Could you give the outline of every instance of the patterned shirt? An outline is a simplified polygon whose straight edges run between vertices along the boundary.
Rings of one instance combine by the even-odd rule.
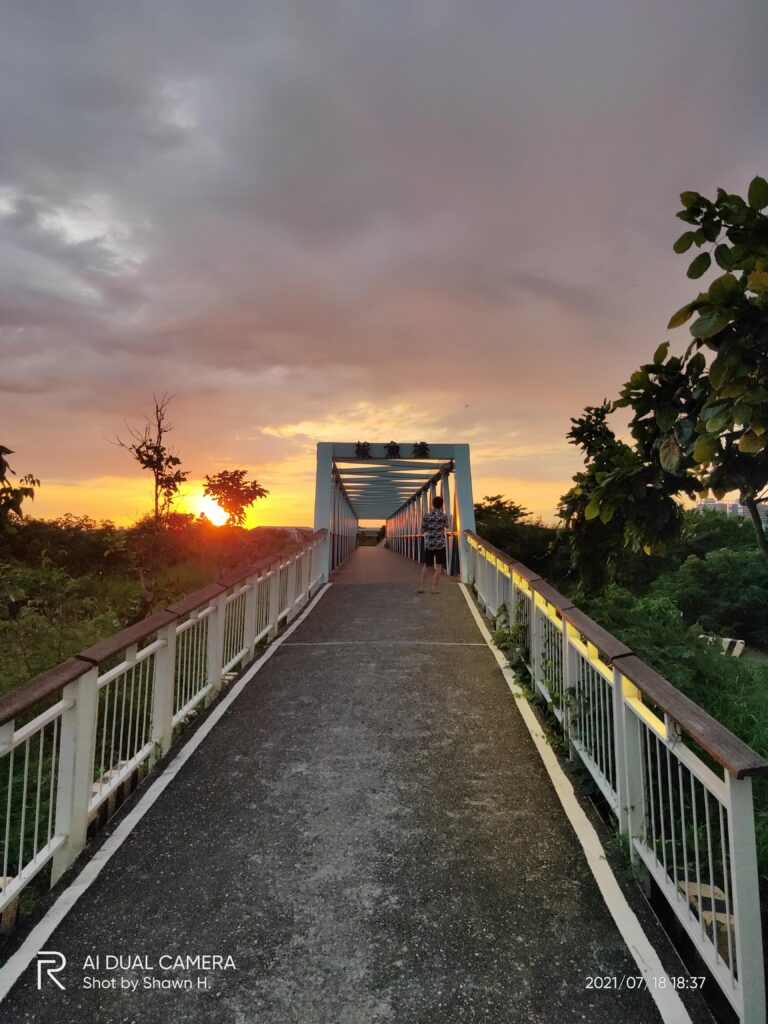
[[[450,523],[448,517],[444,512],[434,509],[432,509],[423,516],[422,525],[422,531],[425,537],[425,545],[427,550],[438,550],[445,547],[445,531]]]

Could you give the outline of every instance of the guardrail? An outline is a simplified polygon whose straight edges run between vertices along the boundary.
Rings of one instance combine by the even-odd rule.
[[[114,811],[118,793],[137,775],[141,778],[168,750],[188,719],[200,706],[209,704],[221,691],[227,679],[253,659],[257,644],[276,635],[281,624],[292,619],[328,576],[327,532],[323,530],[275,555],[233,572],[164,610],[108,638],[0,698],[0,845],[0,909],[4,926],[9,927],[20,892],[50,864],[52,886],[85,846],[89,825],[106,808],[108,816]]]
[[[558,720],[573,757],[580,757],[617,819],[633,862],[639,859],[652,876],[722,990],[744,1024],[764,1024],[766,1018],[764,972],[753,801],[751,777],[768,775],[768,763],[535,573],[467,530],[471,564],[470,573],[478,598],[493,619],[504,605],[531,675],[531,687],[544,698]]]

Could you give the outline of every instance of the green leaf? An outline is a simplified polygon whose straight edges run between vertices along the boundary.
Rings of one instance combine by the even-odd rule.
[[[733,274],[728,273],[720,276],[711,282],[708,292],[708,297],[713,303],[722,304],[733,301],[742,295],[742,291],[741,286],[738,280]]]
[[[666,472],[675,473],[679,468],[684,452],[674,437],[667,437],[660,446],[659,451],[660,462],[662,467]]]
[[[768,442],[765,437],[759,436],[750,430],[743,434],[739,440],[737,446],[740,452],[748,454],[755,454],[763,450]]]
[[[720,434],[725,428],[731,424],[731,416],[727,410],[719,413],[707,421],[706,429],[708,434]]]
[[[755,210],[761,210],[768,206],[768,182],[760,176],[756,176],[750,183],[748,191],[748,202],[750,207]]]
[[[655,410],[655,419],[658,426],[661,431],[666,431],[672,429],[677,418],[678,411],[674,406],[668,405],[663,405]]]
[[[752,291],[758,294],[768,291],[768,272],[763,270],[755,270],[748,276],[748,288]]]
[[[680,200],[683,206],[687,209],[697,206],[701,203],[702,198],[700,194],[694,191],[685,191],[680,194]]]
[[[614,512],[614,507],[612,503],[608,502],[604,502],[600,509],[600,519],[603,524],[609,523],[613,516]]]
[[[699,254],[691,263],[687,272],[687,276],[692,279],[696,279],[702,276],[709,268],[711,264],[711,255],[706,252]]]
[[[734,407],[733,419],[734,423],[748,427],[750,426],[753,413],[752,407],[745,403],[739,403]]]
[[[695,337],[701,339],[710,338],[719,333],[730,321],[730,316],[717,310],[713,310],[697,319],[693,324],[690,329],[691,334]]]
[[[690,360],[689,365],[689,371],[692,377],[698,377],[702,373],[706,366],[706,361],[704,356],[701,352],[697,352]]]
[[[676,240],[673,246],[674,252],[681,254],[687,251],[693,243],[695,238],[695,232],[687,231]]]
[[[729,403],[724,401],[717,401],[713,400],[704,405],[699,418],[705,423],[729,407]]]
[[[667,341],[659,346],[654,354],[653,359],[653,364],[663,364],[669,350],[669,342]]]
[[[731,253],[731,249],[726,244],[722,244],[715,247],[714,254],[715,260],[722,269],[729,271],[733,268],[733,263]]]
[[[675,313],[670,320],[668,324],[668,329],[672,329],[685,323],[690,318],[694,311],[693,304],[687,304]]]
[[[592,498],[585,508],[584,516],[585,520],[589,521],[598,517],[600,513],[600,507],[599,502]]]
[[[690,443],[694,435],[694,423],[689,419],[681,419],[676,422],[674,426],[674,435],[679,444],[684,446]]]
[[[703,464],[710,462],[717,453],[720,447],[718,438],[710,435],[705,435],[698,438],[694,446],[693,453],[693,457],[696,463]]]
[[[713,361],[709,370],[709,379],[711,384],[714,388],[718,388],[723,384],[727,377],[730,368],[728,363],[725,358],[718,356]]]
[[[721,226],[722,226],[720,221],[715,219],[705,219],[702,223],[702,231],[706,240],[710,242],[715,242],[720,232]]]

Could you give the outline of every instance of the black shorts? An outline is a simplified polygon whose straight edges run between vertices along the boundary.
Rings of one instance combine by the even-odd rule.
[[[430,550],[425,548],[422,560],[423,564],[427,566],[433,566],[438,564],[445,568],[447,564],[446,559],[446,548],[442,546],[442,548]]]

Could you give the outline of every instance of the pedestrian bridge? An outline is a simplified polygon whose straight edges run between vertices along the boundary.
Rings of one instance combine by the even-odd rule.
[[[394,469],[394,447],[319,446],[316,532],[282,553],[221,580],[0,698],[0,805],[5,812],[0,905],[7,931],[20,899],[37,903],[4,938],[0,1012],[7,1021],[231,1021],[239,1024],[514,1021],[710,1021],[698,989],[703,985],[749,1024],[765,1020],[761,937],[751,778],[768,770],[761,759],[526,567],[488,545],[473,530],[468,449],[436,453],[414,448],[413,467]],[[419,513],[437,488],[447,500],[455,572],[436,595],[418,593]],[[617,883],[622,851],[653,884],[697,955],[686,970],[634,885]],[[621,837],[614,845],[591,804],[577,794],[562,763],[590,777]],[[385,510],[387,546],[355,548],[353,525]],[[522,687],[546,700],[564,749],[557,757]],[[520,665],[515,677],[488,633],[502,619]]]

